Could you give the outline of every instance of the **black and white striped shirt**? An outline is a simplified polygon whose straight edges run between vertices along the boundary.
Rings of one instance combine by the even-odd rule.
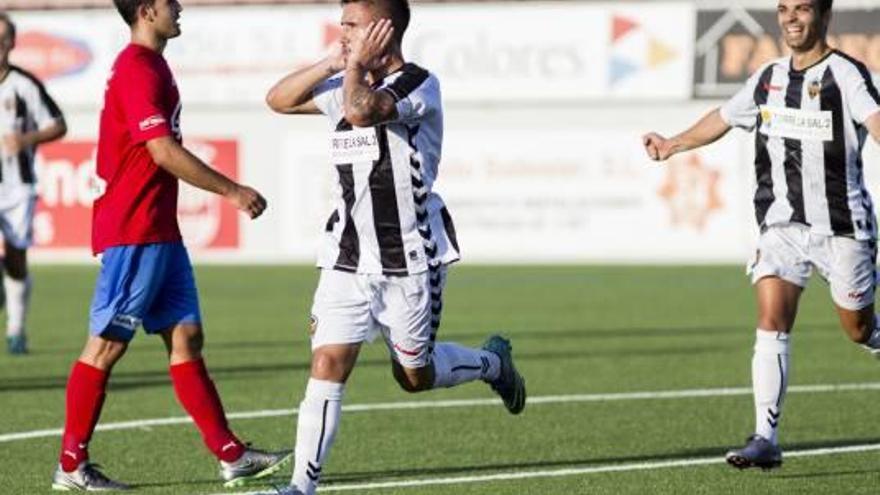
[[[319,267],[368,274],[403,275],[420,273],[460,259],[451,218],[440,196],[431,190],[438,173],[443,133],[443,119],[439,83],[435,76],[413,64],[405,64],[400,70],[387,76],[377,87],[391,95],[395,100],[398,116],[396,120],[369,128],[355,128],[344,119],[342,77],[336,76],[319,85],[314,92],[314,104],[330,119],[332,130],[329,145],[338,180],[334,192],[335,209],[328,220],[317,263]]]
[[[0,83],[0,135],[17,133],[21,134],[44,129],[63,118],[60,109],[37,78],[28,72],[12,65],[5,77]],[[34,193],[36,178],[34,163],[36,147],[32,146],[23,149],[13,156],[2,151],[2,166],[0,166],[0,203],[7,204]]]
[[[751,76],[744,87],[721,108],[721,116],[730,125],[750,130],[756,128],[756,187],[754,202],[757,221],[762,228],[770,225],[792,223],[807,225],[815,234],[853,237],[859,240],[876,239],[877,229],[872,200],[865,186],[863,175],[862,149],[869,134],[863,123],[880,108],[880,97],[869,72],[861,62],[835,50],[805,70],[793,70],[790,56],[767,63]]]

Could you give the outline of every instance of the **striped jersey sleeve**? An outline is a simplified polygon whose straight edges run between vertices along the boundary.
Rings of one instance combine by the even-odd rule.
[[[769,85],[774,61],[763,66],[752,75],[741,89],[720,108],[721,118],[729,125],[751,131],[756,126],[759,109],[755,95],[762,90],[766,91],[761,85]]]
[[[401,74],[390,84],[382,89],[394,99],[397,112],[396,122],[411,124],[416,123],[426,118],[439,109],[441,100],[439,85],[437,78],[424,69],[413,64],[406,64],[403,68]]]
[[[36,125],[38,129],[42,130],[63,119],[62,113],[59,107],[46,90],[42,82],[30,73],[17,67],[13,68],[22,75],[23,79],[27,83],[21,85],[21,97],[24,98],[28,112]]]
[[[840,84],[847,91],[846,98],[853,120],[861,124],[874,114],[880,110],[880,95],[872,79],[871,74],[864,64],[857,60],[847,57],[851,64],[851,70],[846,71],[839,76],[843,79]]]

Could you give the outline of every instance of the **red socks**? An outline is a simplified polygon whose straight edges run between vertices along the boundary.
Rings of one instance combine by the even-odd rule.
[[[68,472],[74,471],[82,462],[88,460],[87,446],[98,420],[104,402],[108,373],[85,363],[78,361],[73,366],[67,385],[66,396],[66,418],[60,460],[63,469]]]
[[[193,419],[202,434],[204,442],[208,448],[218,459],[228,462],[236,461],[243,454],[245,447],[229,429],[221,401],[214,385],[208,374],[202,359],[195,360],[170,366],[170,373],[176,395],[182,406]]]
[[[202,359],[170,366],[171,377],[178,400],[197,425],[208,448],[221,460],[228,462],[235,461],[243,454],[245,447],[229,429],[220,399],[213,383],[207,373]],[[80,464],[88,459],[88,445],[98,420],[104,402],[108,373],[78,360],[73,367],[68,380],[66,395],[66,418],[60,460],[63,469],[68,472],[74,471]]]

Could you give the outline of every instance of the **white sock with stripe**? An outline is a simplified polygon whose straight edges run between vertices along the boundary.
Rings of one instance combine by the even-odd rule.
[[[23,334],[25,330],[25,322],[30,299],[31,287],[31,279],[29,275],[23,280],[17,280],[4,273],[3,282],[6,300],[7,318],[7,336],[17,336]]]
[[[313,495],[317,488],[323,464],[335,439],[341,415],[341,403],[344,392],[344,384],[310,378],[306,388],[305,396],[299,407],[296,439],[294,469],[290,484],[306,495]]]
[[[752,376],[756,423],[755,433],[776,444],[778,424],[781,419],[782,407],[789,377],[789,337],[787,333],[757,329],[752,364]]]
[[[437,343],[433,351],[433,360],[435,376],[434,388],[448,388],[464,383],[477,380],[491,381],[497,378],[500,371],[500,360],[496,354],[480,349],[469,348],[453,343]]]

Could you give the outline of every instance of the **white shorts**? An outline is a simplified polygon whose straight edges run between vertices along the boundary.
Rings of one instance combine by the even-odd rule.
[[[837,306],[849,310],[856,311],[873,304],[876,281],[876,243],[872,241],[858,241],[847,237],[819,235],[811,233],[808,227],[795,224],[770,226],[761,234],[755,256],[747,270],[754,284],[764,277],[775,276],[804,288],[814,268],[830,285],[832,299]]]
[[[36,196],[32,195],[6,208],[0,209],[0,232],[6,242],[16,248],[24,250],[30,247],[33,242],[33,223],[37,198]]]
[[[346,344],[372,341],[377,333],[381,332],[393,358],[405,368],[421,368],[431,363],[431,357],[442,310],[442,293],[446,280],[446,266],[435,270],[407,276],[393,276],[358,274],[322,268],[312,307],[312,349],[331,344]]]

